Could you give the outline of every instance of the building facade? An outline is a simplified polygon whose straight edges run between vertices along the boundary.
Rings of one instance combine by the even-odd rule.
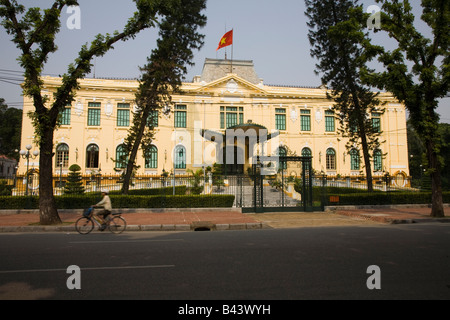
[[[13,178],[16,172],[17,161],[8,157],[4,155],[0,155],[0,179],[7,178]]]
[[[338,122],[332,108],[333,102],[327,99],[325,88],[315,88],[266,85],[257,75],[252,61],[238,61],[206,59],[201,77],[197,76],[190,82],[183,83],[182,94],[172,96],[173,105],[166,107],[155,116],[156,133],[152,149],[145,154],[140,150],[137,158],[138,174],[160,175],[163,171],[185,174],[189,168],[194,170],[223,161],[231,151],[244,156],[235,172],[241,172],[252,163],[254,155],[293,155],[312,156],[313,170],[332,176],[359,176],[364,173],[362,154],[359,145],[349,151],[346,147],[347,140],[338,135]],[[82,79],[74,102],[61,115],[61,125],[55,133],[53,167],[55,175],[66,174],[70,165],[78,164],[84,173],[119,174],[122,169],[121,164],[115,161],[123,154],[122,145],[128,133],[136,107],[134,99],[138,84],[136,80],[110,79]],[[375,178],[388,173],[401,183],[409,175],[405,107],[388,94],[381,94],[380,99],[386,103],[385,110],[371,114],[373,123],[382,131],[380,150],[374,151],[372,167]],[[269,139],[251,146],[247,143],[242,149],[225,147],[227,129],[241,127],[265,129]],[[24,97],[22,146],[33,144],[34,130],[27,114],[34,109],[30,98]],[[44,92],[51,98],[61,82],[60,78],[44,77]],[[26,163],[21,159],[18,174],[25,174]],[[289,176],[299,174],[296,168],[287,168]],[[28,165],[37,169],[39,161],[33,158]],[[217,133],[213,138],[211,132]]]

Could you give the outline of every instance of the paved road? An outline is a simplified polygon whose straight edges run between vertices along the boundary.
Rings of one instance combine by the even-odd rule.
[[[0,299],[178,299],[224,299],[229,300],[254,299],[293,300],[302,299],[450,299],[450,224],[431,224],[255,230],[216,232],[145,232],[114,235],[107,233],[96,233],[86,236],[70,233],[0,234]],[[366,272],[370,265],[380,266],[380,290],[368,290],[366,281],[373,275]],[[80,289],[67,289],[67,280],[73,273],[67,274],[67,268],[72,265],[80,266]]]

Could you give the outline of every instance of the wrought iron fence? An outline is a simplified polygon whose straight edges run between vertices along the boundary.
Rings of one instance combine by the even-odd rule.
[[[200,176],[188,175],[163,176],[159,175],[142,175],[133,177],[130,186],[130,190],[166,188],[174,187],[174,194],[176,186],[186,186],[187,194],[196,194],[209,195],[222,194],[235,196],[233,207],[248,208],[255,206],[255,192],[263,192],[264,207],[295,207],[302,206],[302,191],[297,182],[301,177],[288,176],[281,174],[270,176],[263,176],[261,182],[262,188],[258,190],[251,175],[237,175],[229,176],[208,174]],[[0,195],[22,196],[27,195],[39,195],[39,174],[32,173],[27,176],[13,176],[0,178]],[[99,192],[103,189],[119,192],[122,188],[123,180],[122,175],[86,175],[81,177],[85,193]],[[333,177],[315,174],[311,183],[315,187],[340,187],[360,189],[367,189],[367,184],[364,177]],[[384,177],[375,177],[374,182],[374,188],[381,191],[404,190],[418,190],[403,186],[405,183],[398,185],[398,181],[388,180]],[[53,179],[54,195],[64,195],[67,181],[67,175],[55,175]],[[319,196],[315,195],[314,199],[323,198],[323,193]],[[314,206],[324,205],[319,203]]]

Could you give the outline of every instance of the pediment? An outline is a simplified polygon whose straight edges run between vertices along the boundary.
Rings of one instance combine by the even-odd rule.
[[[224,96],[246,96],[254,94],[263,95],[267,94],[267,92],[262,84],[256,85],[234,74],[230,74],[226,76],[209,83],[204,83],[206,82],[199,83],[199,87],[191,90],[197,92],[200,94],[212,94]]]

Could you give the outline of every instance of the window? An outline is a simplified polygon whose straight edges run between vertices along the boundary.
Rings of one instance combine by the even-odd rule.
[[[61,163],[62,165],[62,167],[67,168],[69,165],[69,147],[67,144],[63,143],[62,143],[58,145],[56,149],[56,162],[55,167],[57,168],[61,168]]]
[[[60,114],[60,124],[63,125],[70,125],[71,121],[71,106],[67,106]]]
[[[159,121],[158,123],[159,118],[159,114],[158,110],[152,110],[154,111],[150,111],[147,121],[147,126],[150,127],[154,128],[158,127]]]
[[[301,131],[311,131],[311,111],[309,110],[301,110]]]
[[[349,131],[355,134],[357,134],[359,130],[359,127],[357,121],[353,120],[349,123]]]
[[[360,170],[360,160],[359,151],[355,149],[353,149],[350,151],[351,165],[351,170]]]
[[[378,149],[374,151],[373,159],[374,165],[374,171],[383,171],[382,164],[382,154],[381,150]]]
[[[158,150],[156,146],[151,146],[145,155],[145,168],[148,169],[156,169],[158,166]]]
[[[175,107],[175,111],[174,124],[175,128],[186,128],[187,126],[187,106],[185,105],[176,105]]]
[[[88,105],[88,126],[100,126],[100,125],[101,103],[91,102],[89,102]]]
[[[98,168],[99,166],[99,150],[98,146],[94,144],[90,144],[86,149],[86,168]]]
[[[301,153],[303,157],[312,157],[312,153],[311,149],[307,148],[305,148],[301,151],[303,152]]]
[[[372,113],[372,127],[374,131],[374,132],[379,133],[381,132],[381,113]]]
[[[336,152],[334,149],[330,148],[326,150],[326,169],[329,170],[336,170]]]
[[[175,150],[175,169],[186,169],[186,151],[184,147],[182,146],[177,146]]]
[[[236,125],[245,123],[244,122],[244,108],[242,107],[222,107],[224,106],[220,107],[220,125],[221,129],[227,129]]]
[[[227,128],[232,127],[238,124],[238,120],[237,107],[227,107],[226,120]]]
[[[282,157],[287,156],[287,152],[286,148],[282,147],[279,147],[278,150],[278,156]],[[287,169],[287,162],[285,161],[280,161],[279,169],[283,169],[283,170]]]
[[[119,103],[117,106],[117,126],[120,127],[128,127],[130,124],[130,104],[124,103]]]
[[[115,167],[120,169],[127,168],[128,156],[126,149],[124,145],[119,145],[116,149],[116,163]]]
[[[275,122],[276,130],[286,130],[286,109],[281,108],[277,108],[275,111]]]
[[[328,132],[334,132],[335,130],[335,114],[334,112],[330,110],[326,110],[325,113],[325,131]]]

